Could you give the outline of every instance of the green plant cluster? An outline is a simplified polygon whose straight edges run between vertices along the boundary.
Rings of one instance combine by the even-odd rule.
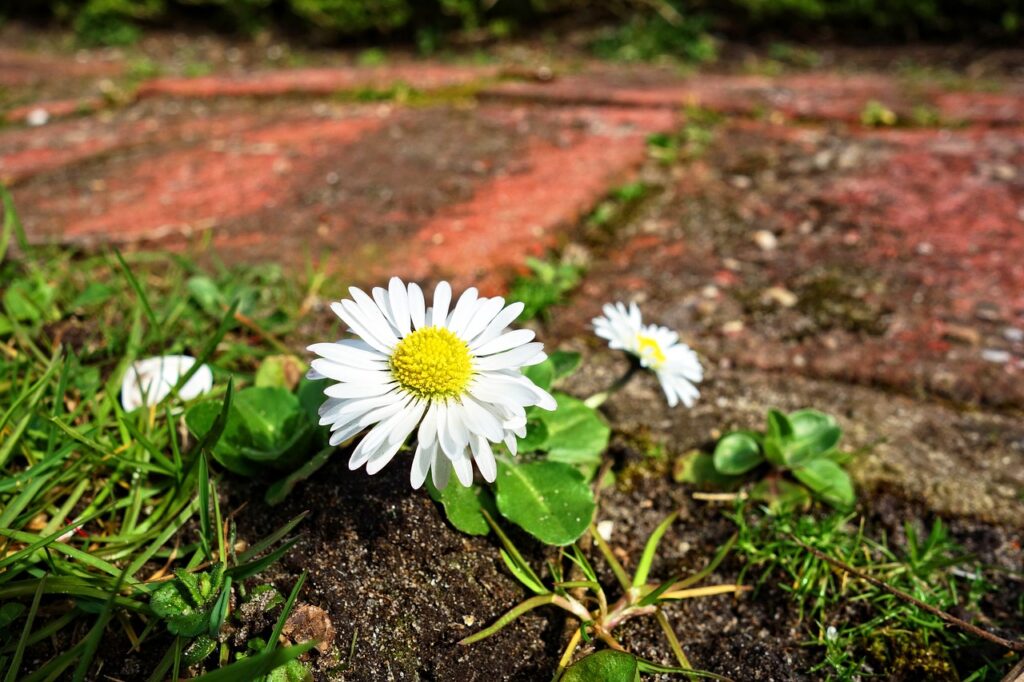
[[[525,304],[520,319],[527,320],[540,317],[546,319],[551,307],[562,302],[567,294],[577,287],[581,279],[582,269],[576,265],[532,258],[527,259],[526,264],[530,271],[528,275],[520,275],[512,282],[508,298]]]
[[[843,433],[834,418],[817,410],[803,409],[787,415],[777,410],[768,410],[766,432],[738,431],[727,434],[717,443],[713,457],[714,470],[723,477],[742,476],[766,464],[774,471],[773,475],[762,479],[751,492],[755,498],[775,500],[790,506],[803,502],[807,491],[836,508],[845,509],[852,507],[856,499],[850,475],[842,467],[849,459],[849,455],[836,449]],[[778,476],[783,473],[792,475],[800,486]]]

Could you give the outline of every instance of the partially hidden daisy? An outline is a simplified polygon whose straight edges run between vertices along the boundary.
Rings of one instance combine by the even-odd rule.
[[[437,489],[444,488],[453,469],[462,486],[472,485],[474,462],[486,481],[495,481],[497,470],[492,444],[502,443],[515,455],[517,437],[526,436],[526,407],[535,405],[552,411],[556,405],[552,397],[523,375],[520,368],[542,362],[547,357],[531,330],[506,330],[523,310],[523,303],[505,304],[504,299],[479,297],[476,288],[467,289],[452,307],[452,287],[442,280],[435,288],[431,307],[427,307],[421,287],[392,278],[387,289],[373,288],[372,297],[356,287],[349,288],[351,298],[332,304],[332,309],[358,338],[311,345],[307,349],[321,357],[313,360],[309,378],[334,381],[323,390],[327,398],[319,410],[321,425],[331,425],[330,444],[338,445],[368,429],[352,453],[348,466],[353,470],[364,466],[372,475],[388,464],[413,432],[417,434],[410,478],[413,488],[420,488],[429,473]]]
[[[700,393],[695,385],[703,380],[703,369],[695,352],[685,344],[679,342],[679,335],[667,327],[643,324],[640,310],[634,302],[627,307],[623,302],[603,305],[604,316],[593,318],[595,333],[600,337],[607,340],[610,348],[624,351],[638,358],[641,366],[654,372],[665,394],[669,407],[674,407],[681,402],[687,407],[692,407]]]

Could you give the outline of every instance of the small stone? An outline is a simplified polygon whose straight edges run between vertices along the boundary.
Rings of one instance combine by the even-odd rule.
[[[323,653],[332,650],[335,636],[335,629],[326,611],[320,607],[310,604],[299,604],[289,616],[282,630],[282,634],[296,644],[312,640],[317,640],[316,648]]]
[[[723,324],[721,328],[722,333],[728,335],[735,335],[743,332],[745,326],[743,320],[732,320]]]
[[[778,241],[775,235],[771,232],[767,230],[758,230],[753,235],[753,240],[762,251],[774,251],[778,245]]]
[[[614,529],[614,522],[610,520],[605,520],[598,523],[596,527],[601,538],[607,542],[611,540]]]
[[[749,189],[752,185],[752,180],[750,177],[742,175],[737,175],[732,177],[730,181],[733,186],[738,189]]]
[[[1011,358],[1011,354],[1006,350],[986,348],[982,351],[981,355],[982,359],[988,362],[996,364],[1005,364],[1009,362]]]
[[[708,299],[717,299],[720,295],[720,291],[717,286],[711,285],[707,285],[701,289],[701,297]]]
[[[980,344],[981,339],[981,335],[976,329],[967,326],[948,324],[943,331],[943,338],[950,341],[967,345],[976,346]]]
[[[797,295],[784,287],[774,286],[765,290],[762,295],[762,301],[768,304],[774,304],[786,308],[790,308],[796,305],[799,299]]]
[[[928,242],[920,242],[916,248],[916,252],[920,255],[929,255],[934,252],[934,248],[932,244]]]
[[[975,316],[979,319],[987,321],[997,321],[1003,318],[999,306],[993,303],[987,302],[980,302],[975,307]]]
[[[1016,327],[1008,327],[1003,330],[1002,334],[1006,340],[1016,343],[1024,341],[1024,330]]]
[[[40,108],[35,108],[29,112],[26,118],[26,123],[30,126],[37,127],[45,125],[50,120],[50,114],[46,109]]]
[[[464,624],[468,627],[470,627],[474,625],[476,621],[475,616],[468,614],[469,615],[464,615],[462,619]]]
[[[998,163],[993,166],[993,174],[997,179],[1005,181],[1010,181],[1015,179],[1017,175],[1017,171],[1012,165],[1005,163]]]
[[[734,258],[727,257],[722,260],[722,266],[726,269],[735,272],[741,270],[741,262]]]

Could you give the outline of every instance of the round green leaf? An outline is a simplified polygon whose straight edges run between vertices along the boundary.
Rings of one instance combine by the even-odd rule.
[[[580,353],[567,351],[556,351],[550,355],[548,359],[552,366],[554,374],[554,381],[557,381],[574,373],[579,366],[581,361],[581,357]]]
[[[745,473],[760,464],[764,459],[758,442],[750,435],[744,432],[734,432],[726,435],[717,443],[713,457],[715,468],[719,473],[729,475],[737,475]]]
[[[494,504],[489,493],[478,485],[466,487],[456,482],[452,482],[440,491],[435,487],[432,481],[428,477],[427,484],[428,492],[433,499],[441,503],[448,519],[457,529],[470,535],[488,535],[490,529],[482,512],[484,508],[493,515],[494,509]]]
[[[276,469],[291,469],[310,453],[309,447],[314,428],[295,395],[285,389],[276,387],[250,387],[238,392],[233,399],[224,432],[212,451],[216,460],[231,471],[250,476],[260,473],[268,465]],[[210,429],[220,409],[216,402],[204,402],[193,406],[186,414],[186,425],[199,438]]]
[[[547,426],[547,438],[543,447],[548,453],[548,460],[566,463],[580,467],[587,474],[592,474],[600,463],[602,454],[607,447],[611,431],[597,412],[582,401],[557,391],[554,395],[558,408],[553,412],[538,410],[537,415]]]
[[[807,409],[791,413],[788,418],[793,434],[783,442],[786,463],[790,466],[796,466],[807,460],[824,454],[835,448],[841,438],[842,432],[834,418],[819,411]]]
[[[571,544],[583,534],[591,522],[595,507],[592,491],[581,473],[567,463],[548,461],[535,461],[515,466],[499,461],[498,476],[495,485],[495,495],[498,509],[501,514],[546,544],[560,546]]]
[[[852,507],[855,501],[855,495],[849,475],[835,462],[826,458],[817,458],[806,462],[800,467],[793,469],[793,474],[817,496],[834,507],[844,509]]]
[[[524,368],[523,373],[527,378],[540,388],[546,391],[549,390],[554,380],[554,366],[550,357],[543,362]]]
[[[591,654],[581,659],[567,669],[561,679],[564,682],[637,682],[641,679],[637,660],[632,654],[608,649],[604,649]]]

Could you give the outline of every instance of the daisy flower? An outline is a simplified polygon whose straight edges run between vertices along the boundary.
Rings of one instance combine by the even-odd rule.
[[[324,390],[327,399],[319,410],[321,425],[331,425],[331,445],[337,445],[368,429],[349,459],[350,470],[365,466],[370,475],[386,466],[413,432],[418,437],[410,477],[413,488],[420,488],[429,472],[437,489],[445,486],[453,469],[462,486],[472,484],[474,462],[485,480],[494,482],[497,471],[491,444],[502,443],[515,455],[517,437],[526,436],[525,407],[536,405],[552,411],[557,406],[551,396],[522,375],[520,368],[542,362],[547,357],[530,330],[505,331],[523,310],[523,303],[505,304],[504,298],[480,298],[475,287],[465,291],[452,308],[452,292],[449,283],[442,281],[434,289],[432,307],[427,307],[421,287],[392,278],[387,289],[373,288],[372,297],[356,287],[350,288],[351,298],[332,304],[332,309],[358,338],[312,345],[307,349],[321,357],[313,360],[309,378],[336,381]]]
[[[670,407],[674,407],[681,401],[687,408],[691,407],[699,396],[699,392],[695,385],[703,379],[703,369],[695,352],[685,344],[679,342],[679,334],[663,326],[642,324],[641,312],[634,302],[628,306],[621,302],[603,305],[604,316],[592,319],[596,334],[609,342],[610,348],[627,352],[638,358],[641,366],[654,372],[665,394]]]
[[[186,355],[168,355],[143,359],[133,363],[128,369],[123,377],[121,391],[121,401],[123,409],[128,412],[143,406],[156,405],[168,395],[181,377],[189,371],[196,362],[196,358]],[[213,384],[212,370],[206,365],[202,365],[180,389],[177,395],[183,400],[188,401],[210,391]]]

